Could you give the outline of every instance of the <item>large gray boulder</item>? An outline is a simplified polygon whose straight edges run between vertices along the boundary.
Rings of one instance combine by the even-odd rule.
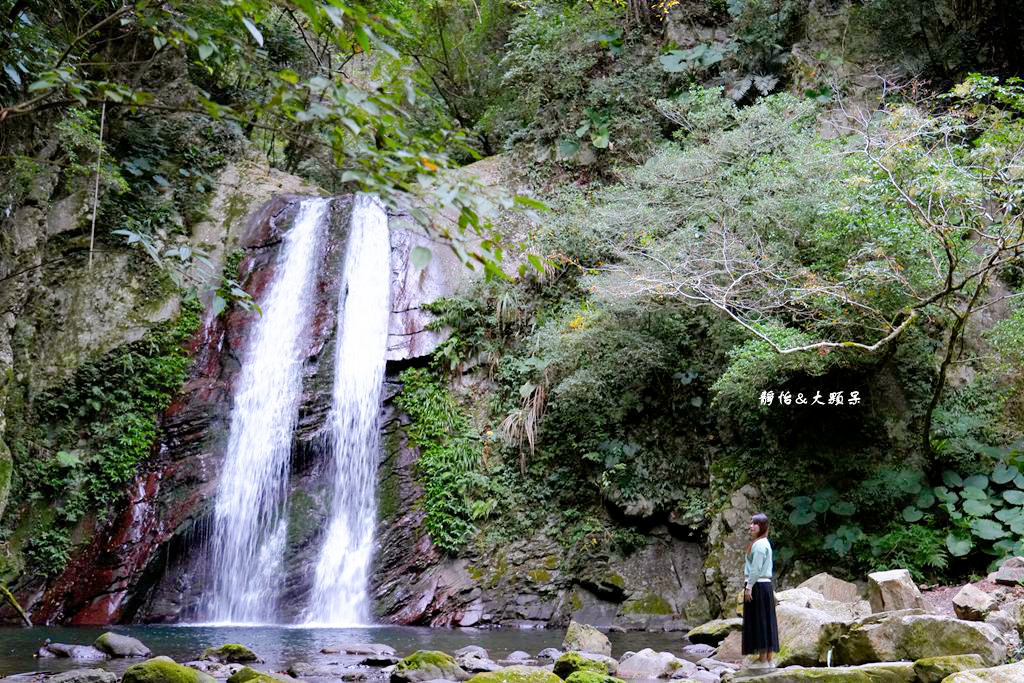
[[[831,601],[852,603],[860,600],[859,590],[856,584],[839,579],[827,573],[823,572],[811,577],[799,584],[796,588],[807,588],[821,595],[823,599]]]
[[[1001,585],[1016,586],[1024,582],[1024,557],[1011,557],[1004,560],[996,572],[991,576],[992,580]]]
[[[810,668],[794,667],[764,673],[756,669],[745,669],[727,680],[737,683],[911,683],[916,683],[912,662],[892,662],[890,663],[875,663],[858,666],[823,668],[817,667]]]
[[[645,648],[621,660],[615,673],[620,678],[627,680],[650,680],[662,678],[670,678],[674,672],[690,663],[679,659],[669,652],[657,652],[650,648]]]
[[[851,621],[836,618],[824,611],[802,607],[792,604],[779,604],[776,610],[780,643],[780,652],[776,659],[777,666],[801,665],[812,666],[826,663],[826,654],[829,648],[829,634]]]
[[[686,636],[692,643],[699,644],[704,644],[712,646],[717,646],[732,632],[741,630],[742,626],[742,618],[723,619],[713,620],[695,627],[687,632]]]
[[[872,573],[868,575],[868,598],[873,612],[894,611],[908,609],[920,609],[924,607],[924,602],[920,592],[909,571],[905,569],[892,570]]]
[[[102,661],[110,658],[106,653],[93,646],[78,645],[59,643],[47,643],[37,651],[37,656],[41,658],[67,658],[78,661]]]
[[[981,590],[972,584],[966,584],[953,598],[954,611],[959,619],[974,621],[984,621],[995,605],[995,600],[991,595]]]
[[[607,636],[594,627],[574,621],[570,621],[561,649],[567,652],[571,651],[588,652],[611,656],[611,646]]]
[[[391,674],[391,682],[396,683],[419,683],[439,679],[454,681],[464,681],[469,679],[470,675],[456,663],[452,656],[440,651],[419,650],[398,662]]]
[[[939,683],[951,674],[968,670],[984,668],[984,663],[978,655],[970,654],[928,658],[924,658],[914,662],[914,670],[918,683]]]
[[[1007,644],[995,628],[987,624],[960,620],[950,617],[923,613],[920,609],[876,614],[854,623],[829,629],[828,639],[833,643],[833,662],[837,664],[857,664],[918,659],[951,655],[978,654],[989,667],[998,663],[1007,655]]]
[[[122,683],[216,683],[216,679],[207,674],[176,663],[171,658],[164,656],[158,656],[128,668],[122,676]]]
[[[800,607],[818,610],[827,613],[837,621],[853,621],[872,613],[870,604],[866,600],[838,601],[826,599],[823,595],[805,587],[796,587],[798,588],[781,591],[775,594],[777,604],[789,604]]]
[[[132,637],[111,632],[105,632],[94,641],[93,646],[114,658],[141,657],[148,657],[152,654],[151,650],[140,641]]]

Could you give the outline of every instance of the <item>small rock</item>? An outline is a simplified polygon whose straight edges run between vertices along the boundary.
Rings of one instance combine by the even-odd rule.
[[[992,610],[995,602],[992,596],[971,584],[966,584],[953,598],[954,610],[958,618],[971,621],[984,621],[986,617]]]
[[[102,661],[108,659],[108,655],[104,652],[92,646],[75,645],[59,643],[47,643],[37,652],[37,656],[44,658],[48,657],[67,658],[78,661]]]
[[[924,607],[924,602],[920,592],[907,569],[892,570],[872,573],[868,575],[868,599],[874,613]]]
[[[454,658],[444,652],[436,651],[419,650],[399,661],[391,673],[391,682],[396,683],[420,683],[436,679],[442,679],[458,681],[464,681],[469,679],[470,675],[455,662]]]
[[[827,573],[823,572],[811,577],[797,586],[797,588],[807,588],[819,594],[826,600],[841,602],[854,603],[860,599],[859,590],[856,584],[839,579]]]
[[[992,577],[996,584],[1012,586],[1020,585],[1024,580],[1024,557],[1012,557],[1005,559]]]
[[[217,683],[212,676],[188,667],[175,663],[170,657],[160,656],[129,667],[122,676],[121,683]]]
[[[696,663],[703,659],[712,657],[715,652],[715,648],[706,644],[692,644],[683,646],[681,653],[682,658],[692,662]]]
[[[487,650],[478,645],[467,645],[455,651],[454,655],[457,657],[469,654],[482,658],[489,658],[489,654]]]
[[[691,663],[678,659],[670,652],[656,652],[652,649],[646,648],[629,657],[620,661],[616,673],[618,677],[625,679],[638,679],[647,680],[671,677],[674,672],[681,667]]]
[[[553,662],[564,654],[562,651],[556,648],[549,647],[541,650],[537,655],[537,660],[545,662]]]
[[[246,647],[238,644],[226,644],[216,648],[206,648],[199,659],[223,663],[239,663],[243,664],[252,663],[262,663],[263,660]]]
[[[74,669],[57,674],[46,679],[48,683],[116,683],[118,676],[114,673],[99,669]]]

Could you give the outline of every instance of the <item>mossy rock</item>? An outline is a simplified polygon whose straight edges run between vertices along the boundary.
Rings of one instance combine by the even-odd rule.
[[[459,666],[451,655],[440,651],[418,650],[397,663],[390,679],[396,683],[405,682],[413,683],[437,679],[464,681],[471,677]]]
[[[243,664],[252,663],[259,663],[263,661],[254,653],[246,647],[238,644],[226,644],[216,648],[207,648],[199,659],[223,663],[239,663]]]
[[[129,667],[122,676],[121,683],[216,683],[216,679],[204,673],[176,663],[170,657],[160,656]]]
[[[977,669],[954,673],[944,679],[943,683],[1019,683],[1024,680],[1024,660],[1015,663],[983,669]]]
[[[514,665],[495,672],[486,672],[477,674],[470,679],[470,683],[563,683],[561,678],[545,668]]]
[[[561,647],[562,651],[576,651],[587,652],[611,656],[611,646],[607,636],[594,627],[571,620],[569,624]]]
[[[228,678],[226,683],[289,683],[296,679],[286,676],[279,676],[265,672],[258,671],[249,667],[244,667]]]
[[[713,646],[718,646],[732,631],[738,631],[742,629],[742,619],[739,618],[713,620],[698,626],[690,630],[686,635],[690,642],[697,644],[705,644]]]
[[[648,592],[634,599],[631,599],[624,604],[621,611],[626,614],[647,615],[658,615],[665,616],[673,614],[673,610],[671,605],[666,599],[652,592]]]
[[[105,632],[94,641],[93,646],[98,649],[113,657],[148,657],[152,654],[151,650],[140,641],[135,638],[111,632]]]
[[[984,668],[985,664],[981,656],[974,654],[966,654],[924,658],[914,662],[914,670],[919,683],[939,683],[949,675],[962,671]]]
[[[609,666],[607,662],[590,659],[582,655],[578,652],[569,652],[562,655],[554,664],[553,673],[563,679],[576,672],[585,671],[589,671],[604,675],[609,674]]]
[[[626,683],[621,679],[617,678],[606,673],[601,673],[597,671],[585,670],[577,670],[570,674],[565,679],[566,683]]]

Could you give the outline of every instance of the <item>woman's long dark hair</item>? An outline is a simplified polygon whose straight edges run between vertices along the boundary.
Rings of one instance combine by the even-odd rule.
[[[763,513],[757,513],[751,516],[751,522],[758,526],[758,536],[748,544],[747,552],[748,556],[751,553],[753,542],[767,536],[769,527],[769,519],[767,515]]]

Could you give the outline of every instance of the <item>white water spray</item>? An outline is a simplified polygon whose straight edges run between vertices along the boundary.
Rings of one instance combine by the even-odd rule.
[[[276,275],[262,304],[262,315],[254,326],[235,388],[228,447],[217,491],[213,527],[211,538],[213,585],[202,619],[213,623],[252,624],[276,622],[287,528],[286,504],[292,433],[297,416],[307,335],[311,319],[317,256],[321,250],[328,199],[303,200],[291,229],[284,238],[278,258]]]
[[[358,196],[354,203],[350,233],[347,243],[339,307],[332,408],[329,419],[333,477],[332,514],[317,563],[311,600],[305,616],[307,625],[352,626],[366,624],[371,620],[367,583],[373,548],[373,532],[376,521],[375,489],[379,450],[379,415],[390,307],[390,248],[386,213],[379,203],[369,197]]]

